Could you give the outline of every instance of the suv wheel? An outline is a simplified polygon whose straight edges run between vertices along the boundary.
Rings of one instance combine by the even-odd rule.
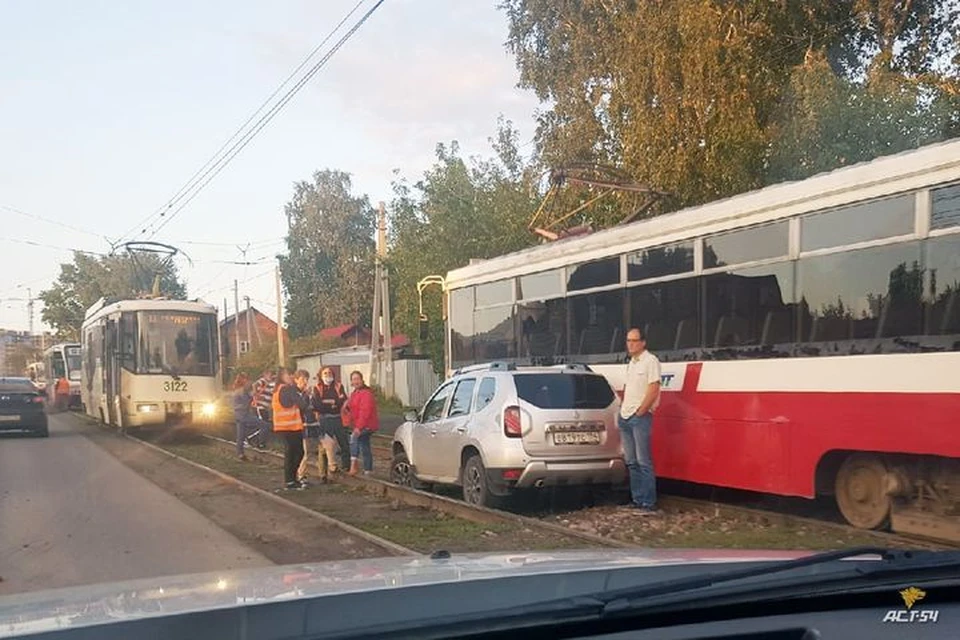
[[[495,508],[500,505],[501,500],[490,492],[485,468],[479,455],[472,455],[466,462],[463,469],[463,494],[465,502],[474,505]]]
[[[391,463],[390,474],[390,479],[392,483],[420,490],[424,490],[428,489],[428,485],[417,480],[407,455],[403,450],[394,455]]]

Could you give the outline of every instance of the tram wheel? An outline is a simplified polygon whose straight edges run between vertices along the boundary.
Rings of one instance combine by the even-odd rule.
[[[889,521],[892,500],[885,490],[886,466],[880,458],[871,454],[857,453],[846,458],[837,473],[835,492],[837,504],[846,521],[856,527],[864,529],[879,529]]]

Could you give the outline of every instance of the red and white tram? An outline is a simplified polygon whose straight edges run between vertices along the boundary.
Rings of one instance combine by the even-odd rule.
[[[446,276],[447,365],[450,369],[491,360],[523,362],[587,362],[620,389],[626,327],[642,327],[650,348],[663,361],[663,398],[655,418],[654,453],[658,477],[792,496],[833,495],[848,522],[867,529],[884,526],[960,539],[960,140],[927,147],[588,235],[554,242],[457,269]]]

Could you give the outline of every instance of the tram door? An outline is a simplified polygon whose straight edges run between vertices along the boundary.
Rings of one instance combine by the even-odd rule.
[[[113,425],[120,425],[119,408],[117,400],[120,392],[120,372],[116,356],[117,352],[117,332],[116,321],[108,318],[104,328],[102,361],[104,369],[104,398],[107,408],[107,423]]]

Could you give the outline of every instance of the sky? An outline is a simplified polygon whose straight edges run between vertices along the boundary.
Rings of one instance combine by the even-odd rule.
[[[29,324],[26,299],[51,285],[73,249],[101,252],[164,205],[260,105],[355,4],[358,0],[209,0],[198,4],[179,0],[0,1],[0,328],[24,330]],[[494,0],[388,0],[268,125],[188,206],[152,239],[177,246],[188,256],[176,259],[191,298],[200,297],[221,307],[226,296],[233,313],[233,280],[240,280],[239,293],[267,314],[276,314],[273,256],[282,251],[286,225],[282,207],[292,197],[294,183],[325,167],[351,172],[355,191],[389,202],[394,171],[415,180],[432,164],[437,143],[458,140],[465,154],[486,154],[500,114],[516,123],[524,145],[532,139],[538,102],[533,93],[517,88],[518,72],[506,47],[507,21]],[[42,329],[40,302],[34,308],[35,329]],[[366,0],[348,25],[375,3]],[[247,266],[224,264],[244,260],[260,263]]]

